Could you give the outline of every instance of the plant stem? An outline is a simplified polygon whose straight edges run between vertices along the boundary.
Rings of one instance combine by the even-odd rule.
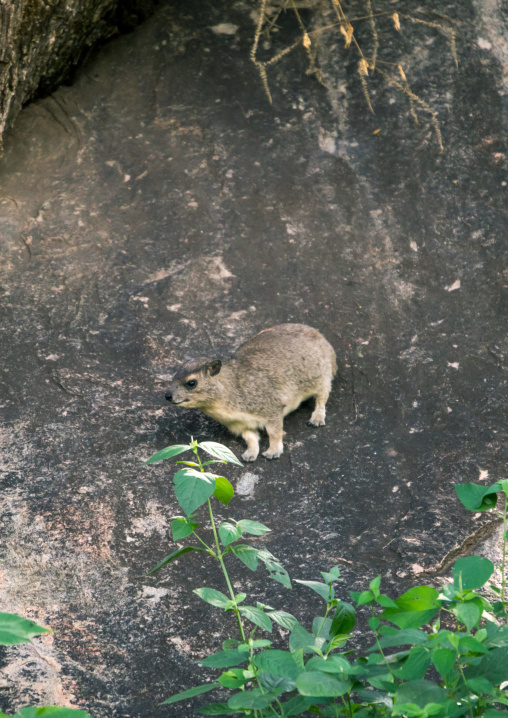
[[[241,637],[243,642],[247,642],[241,619],[240,613],[236,604],[234,591],[229,578],[226,567],[223,560],[218,536],[216,528],[211,504],[210,499],[207,500],[211,524],[215,542],[216,549],[216,553],[215,557],[219,562],[227,584],[231,599],[235,604],[234,610],[236,617]],[[193,451],[198,461],[201,473],[205,473],[198,451],[197,447],[193,447]]]
[[[207,550],[213,557],[218,558],[213,550],[213,549],[204,542],[194,530],[192,533],[203,545]]]
[[[379,641],[377,629],[372,629],[374,634],[377,646],[385,664],[388,669],[394,680],[394,681],[398,681],[398,680],[389,664],[381,646]],[[374,609],[372,606],[372,616],[374,619]]]
[[[508,496],[507,494],[504,494],[504,501],[503,524],[503,542],[502,565],[501,569],[502,573],[501,599],[503,607],[503,612],[507,613],[506,612],[506,606],[507,602],[505,599],[505,595],[506,579],[505,575],[506,557],[506,547],[507,541],[506,532],[507,518]]]
[[[330,612],[331,609],[327,602],[327,606],[326,610],[325,615],[319,628],[317,633],[317,637],[319,637],[322,629],[324,625],[329,612]]]
[[[211,503],[209,499],[207,501],[209,510],[210,518],[216,546],[216,557],[219,562],[228,587],[231,599],[235,604],[234,610],[237,620],[239,629],[243,642],[247,642],[242,623],[240,613],[236,604],[234,591],[229,578],[221,553],[218,535],[215,525]]]
[[[471,717],[472,718],[474,718],[474,714],[471,702],[471,698],[469,688],[466,681],[463,671],[462,667],[458,659],[457,660],[457,664],[465,687],[467,692],[467,696]]]
[[[351,716],[351,709],[344,697],[345,696],[341,696],[341,699],[343,703],[348,716]],[[335,708],[336,718],[338,718],[338,711],[336,702],[334,705]],[[349,693],[348,695],[348,703],[349,701]]]

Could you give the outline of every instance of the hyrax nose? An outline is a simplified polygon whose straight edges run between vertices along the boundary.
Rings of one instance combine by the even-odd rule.
[[[165,394],[165,396],[166,400],[171,401],[172,401],[172,394],[171,390],[168,389]]]

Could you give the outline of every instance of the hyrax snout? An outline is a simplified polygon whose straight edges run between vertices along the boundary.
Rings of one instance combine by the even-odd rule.
[[[248,446],[242,457],[246,461],[254,461],[259,453],[259,429],[266,429],[269,439],[269,449],[262,454],[269,459],[279,458],[283,451],[283,418],[308,398],[315,397],[315,408],[308,423],[313,426],[323,426],[325,422],[325,407],[337,367],[335,352],[330,344],[316,329],[300,324],[284,324],[264,330],[241,345],[233,357],[224,361],[217,358],[199,357],[181,364],[166,393],[166,399],[185,408],[199,408],[202,412],[223,424],[234,434],[242,436]]]

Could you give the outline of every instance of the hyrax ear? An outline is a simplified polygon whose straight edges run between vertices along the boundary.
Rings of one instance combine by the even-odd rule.
[[[222,366],[222,361],[218,358],[207,363],[203,368],[205,373],[209,375],[209,376],[213,376],[217,375],[220,371]]]

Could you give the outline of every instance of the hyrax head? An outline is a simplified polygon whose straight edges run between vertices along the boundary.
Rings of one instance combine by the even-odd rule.
[[[214,378],[221,370],[222,364],[220,359],[211,359],[204,357],[185,361],[178,369],[165,395],[166,399],[177,405],[181,405],[186,408],[200,408],[217,398],[218,390],[217,384]]]

